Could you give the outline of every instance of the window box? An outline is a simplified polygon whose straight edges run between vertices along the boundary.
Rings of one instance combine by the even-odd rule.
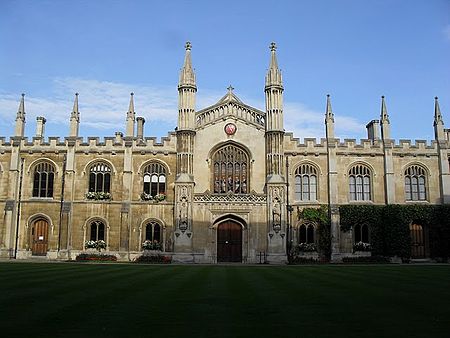
[[[160,242],[156,240],[150,241],[152,240],[145,240],[142,245],[142,249],[144,249],[144,252],[150,254],[153,252],[157,252],[162,250],[162,246]]]
[[[148,194],[144,192],[140,195],[141,200],[144,201],[149,201],[153,202],[158,203],[162,201],[166,200],[166,195],[164,194],[157,194],[154,196],[150,195],[152,194]]]
[[[91,200],[111,200],[111,194],[107,192],[87,192],[85,195],[86,199]]]

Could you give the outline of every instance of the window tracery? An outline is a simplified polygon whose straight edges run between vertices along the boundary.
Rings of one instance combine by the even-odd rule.
[[[317,200],[317,172],[316,168],[312,165],[308,164],[303,164],[296,169],[295,174],[295,200],[306,201],[312,201]]]
[[[213,181],[214,193],[229,193],[244,194],[248,193],[248,182],[249,158],[247,153],[242,149],[234,145],[227,145],[217,150],[213,157]]]
[[[405,171],[405,199],[408,201],[418,201],[427,199],[426,186],[426,175],[425,170],[421,167],[417,165],[409,166]]]
[[[33,190],[32,197],[53,197],[54,174],[55,170],[54,166],[50,163],[46,162],[41,162],[36,166],[34,171],[33,186]]]
[[[349,196],[351,201],[371,201],[371,173],[368,167],[364,165],[354,165],[349,171],[349,192],[350,192]]]
[[[166,168],[162,164],[158,163],[151,163],[144,168],[143,181],[143,192],[152,196],[155,196],[159,194],[166,194]]]
[[[110,166],[103,162],[99,162],[90,167],[89,182],[89,192],[97,192],[110,193],[111,175],[111,170]]]

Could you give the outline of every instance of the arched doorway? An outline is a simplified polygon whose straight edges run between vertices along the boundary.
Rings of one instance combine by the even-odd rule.
[[[39,256],[44,256],[47,254],[48,246],[48,222],[43,219],[39,219],[33,223],[32,228],[31,234],[32,248],[32,255]]]
[[[232,220],[226,220],[219,224],[217,230],[217,262],[242,262],[242,226],[238,223]]]
[[[411,258],[424,258],[425,256],[425,243],[423,227],[420,225],[414,223],[410,225],[411,248]]]

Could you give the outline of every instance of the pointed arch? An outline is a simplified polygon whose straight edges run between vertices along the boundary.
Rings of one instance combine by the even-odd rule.
[[[61,169],[57,163],[53,160],[47,157],[43,157],[33,161],[29,164],[26,172],[28,173],[26,174],[30,174],[39,163],[43,162],[47,162],[52,164],[53,165],[55,174],[57,175],[60,173]]]
[[[318,192],[320,168],[314,162],[308,161],[303,161],[294,167],[294,200],[299,201],[318,201]]]
[[[249,192],[250,164],[251,154],[245,146],[232,141],[229,141],[216,146],[210,151],[211,167],[211,189],[214,193],[223,194],[227,193],[246,194]]]
[[[428,197],[428,174],[427,169],[423,164],[412,163],[404,169],[405,200],[408,201],[426,201]]]
[[[373,169],[365,162],[358,162],[353,163],[348,169],[349,185],[349,201],[372,201],[372,183]]]

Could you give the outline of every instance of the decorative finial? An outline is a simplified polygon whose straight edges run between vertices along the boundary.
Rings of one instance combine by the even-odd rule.
[[[386,97],[383,95],[380,97],[383,99]]]
[[[435,96],[435,100],[438,100],[438,98],[439,97]]]
[[[329,94],[326,95],[328,99],[330,96],[330,94]]]
[[[79,96],[79,93],[77,92],[76,91],[75,96]]]
[[[131,92],[130,95],[133,96],[134,96],[134,92]]]
[[[185,49],[187,50],[191,50],[192,46],[191,42],[187,41],[185,45]]]
[[[22,93],[21,96],[24,97],[25,95],[25,93]]]
[[[270,49],[271,51],[275,51],[277,47],[276,48],[276,44],[277,43],[273,42],[270,44]]]
[[[228,88],[227,89],[229,93],[230,95],[234,89],[231,84],[230,84]]]

